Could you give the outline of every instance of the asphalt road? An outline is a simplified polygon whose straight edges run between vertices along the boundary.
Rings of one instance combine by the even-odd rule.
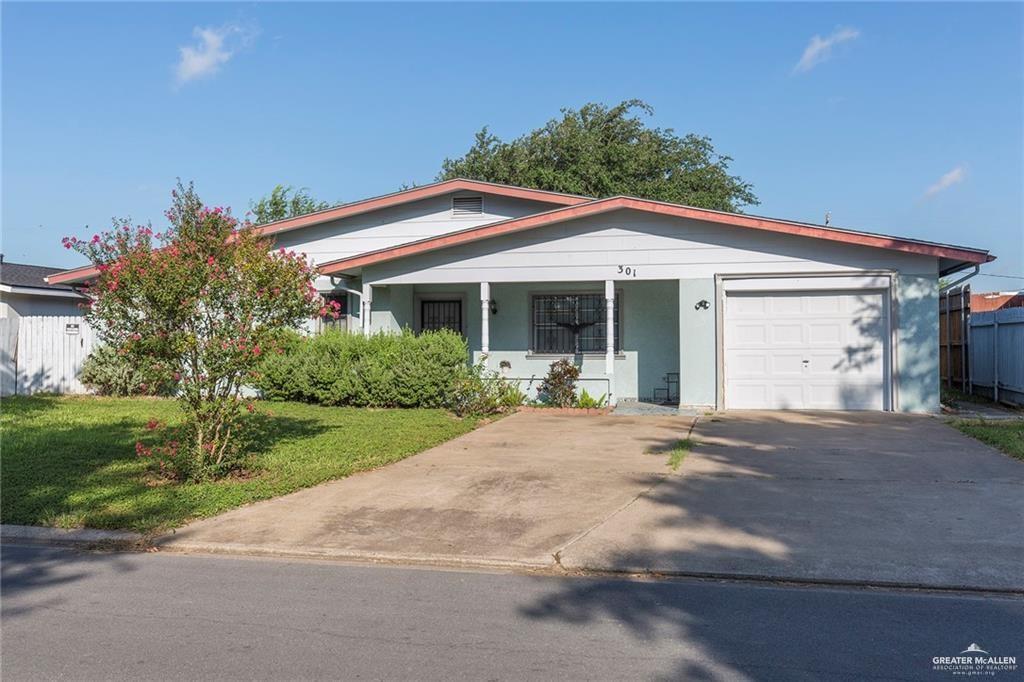
[[[91,554],[57,549],[5,546],[2,550],[2,675],[5,682],[27,679],[657,679],[952,679],[951,674],[932,671],[932,657],[956,655],[974,641],[993,655],[1018,657],[1017,673],[998,673],[993,679],[1019,679],[1024,673],[1024,601],[1016,597],[692,581],[647,581],[539,576],[167,554]]]

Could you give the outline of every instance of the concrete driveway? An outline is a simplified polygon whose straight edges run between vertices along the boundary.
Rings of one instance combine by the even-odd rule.
[[[691,436],[698,444],[675,473],[666,466],[667,454],[652,454],[687,436],[694,419],[681,417],[570,416],[532,412],[511,416],[402,462],[193,523],[161,542],[170,549],[423,562],[599,570],[1006,589],[1024,589],[1024,465],[955,431],[936,418],[878,413],[731,412],[698,420]]]
[[[649,454],[648,450],[660,450],[686,436],[694,419],[681,417],[576,416],[532,412],[515,414],[396,464],[242,508],[192,524],[158,541],[167,549],[386,560],[552,567],[555,555],[578,536],[607,519],[670,474],[666,454]]]
[[[573,568],[789,578],[798,579],[1006,589],[1024,589],[1024,465],[965,436],[935,418],[881,413],[730,412],[699,420],[692,437],[700,443],[678,472],[561,552],[562,565]]]

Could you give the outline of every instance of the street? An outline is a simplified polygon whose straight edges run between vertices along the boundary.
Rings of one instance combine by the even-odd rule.
[[[785,586],[734,582],[637,580],[544,576],[167,554],[107,554],[11,545],[3,547],[3,679],[11,681],[29,679],[748,679],[949,679],[951,674],[932,671],[932,657],[956,655],[974,642],[993,655],[1024,657],[1024,600],[1013,596]],[[1022,669],[995,678],[1013,679]]]

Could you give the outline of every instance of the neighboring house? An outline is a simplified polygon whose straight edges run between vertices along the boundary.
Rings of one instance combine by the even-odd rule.
[[[83,320],[79,305],[87,299],[68,285],[49,283],[45,278],[62,270],[57,268],[7,262],[0,259],[0,392],[4,395],[44,392],[84,392],[85,388],[76,380],[81,364],[92,349],[94,336]]]
[[[973,312],[986,312],[1003,309],[1024,307],[1024,292],[1005,292],[971,293],[970,310]]]
[[[451,328],[465,334],[474,357],[508,377],[526,382],[543,376],[552,360],[568,356],[581,366],[583,385],[592,393],[609,395],[612,402],[638,399],[670,401],[686,406],[738,408],[864,409],[932,412],[939,409],[937,279],[993,259],[987,251],[797,222],[721,212],[626,197],[595,199],[466,180],[450,180],[289,219],[257,228],[279,246],[306,253],[319,268],[321,291],[345,300],[352,327],[365,332]],[[49,277],[52,283],[84,282],[96,272],[88,266]]]

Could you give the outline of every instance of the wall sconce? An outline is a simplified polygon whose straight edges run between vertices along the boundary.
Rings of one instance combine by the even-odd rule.
[[[697,310],[707,310],[710,306],[709,301],[702,299],[695,304],[694,309]]]
[[[491,315],[495,315],[498,313],[498,309],[496,301],[492,298],[489,302],[489,310]]]

